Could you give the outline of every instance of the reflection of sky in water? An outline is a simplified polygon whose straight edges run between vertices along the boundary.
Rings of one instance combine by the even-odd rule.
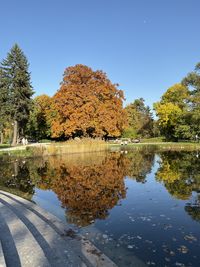
[[[147,183],[143,184],[140,184],[128,178],[126,180],[126,186],[128,187],[126,199],[121,202],[121,206],[113,208],[108,219],[105,221],[98,221],[95,226],[101,231],[106,233],[109,239],[110,235],[114,240],[115,246],[119,246],[126,250],[133,251],[133,254],[151,266],[157,265],[158,266],[184,266],[183,263],[187,262],[186,266],[198,266],[196,262],[200,262],[199,252],[200,225],[189,217],[184,210],[184,207],[187,201],[176,200],[168,196],[169,194],[162,185],[154,180],[154,175],[150,174],[147,179]],[[131,263],[131,252],[128,256]],[[130,267],[135,265],[130,263]]]
[[[148,162],[142,162],[142,157],[139,165],[136,164],[132,165],[135,171],[130,174],[137,173],[135,170],[138,166],[145,169],[145,183],[144,179],[138,182],[127,173],[124,179],[126,191],[126,197],[119,199],[118,203],[108,210],[108,216],[104,219],[91,220],[91,224],[81,228],[79,224],[79,231],[90,239],[120,266],[196,266],[200,266],[200,225],[198,221],[200,210],[197,202],[198,190],[200,189],[199,162],[196,161],[195,153],[178,154],[170,153],[161,155],[162,159],[162,164],[158,155],[153,162],[151,158],[149,167],[146,169]],[[52,190],[44,190],[36,188],[32,200],[59,217],[63,221],[68,220],[68,207],[63,208],[59,197]],[[186,189],[186,185],[190,184],[192,180],[191,198],[184,197],[184,193]],[[176,178],[169,183],[162,179],[166,179],[168,173]],[[178,195],[171,195],[169,189],[173,191],[173,186],[176,190],[178,183]],[[133,156],[131,159],[132,163],[136,162],[138,158]],[[188,204],[194,203],[193,207],[186,208]],[[155,178],[159,170],[159,179]],[[189,177],[192,171],[193,178]],[[125,160],[121,166],[125,166]],[[169,172],[165,173],[167,167]],[[130,157],[130,153],[125,157]],[[119,167],[120,163],[115,166]],[[181,172],[185,172],[183,176]],[[74,216],[73,212],[70,216]]]
[[[63,209],[61,203],[58,198],[56,194],[53,191],[49,190],[45,191],[37,188],[35,190],[35,194],[33,195],[32,200],[43,208],[47,210],[62,220],[65,221],[65,209]]]

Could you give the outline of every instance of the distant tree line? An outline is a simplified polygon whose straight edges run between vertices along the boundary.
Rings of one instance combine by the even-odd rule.
[[[1,144],[5,139],[14,145],[18,143],[21,137],[26,136],[35,140],[44,139],[66,140],[70,138],[81,137],[101,138],[124,137],[130,138],[163,136],[168,140],[191,140],[200,136],[200,64],[197,64],[195,70],[187,75],[180,83],[173,86],[164,93],[160,101],[154,104],[154,108],[157,117],[155,119],[151,110],[146,104],[143,98],[136,99],[124,108],[123,103],[125,99],[123,91],[119,89],[119,85],[112,83],[104,72],[99,70],[95,71],[89,67],[81,64],[69,67],[64,71],[63,80],[59,89],[52,97],[45,95],[41,95],[33,98],[34,92],[31,83],[31,78],[28,61],[22,50],[15,44],[7,56],[0,64],[0,128]]]

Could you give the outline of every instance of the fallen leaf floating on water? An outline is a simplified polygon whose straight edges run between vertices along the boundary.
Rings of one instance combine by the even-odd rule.
[[[197,238],[195,237],[191,234],[189,235],[185,235],[184,238],[185,240],[190,241],[197,241]]]
[[[187,247],[183,245],[181,247],[180,245],[180,248],[177,249],[182,253],[185,254],[189,251]]]
[[[175,253],[172,251],[170,251],[169,255],[170,253],[170,256],[175,256]]]
[[[148,260],[147,265],[150,265],[155,266],[156,265],[155,262],[151,261],[149,261]]]
[[[177,263],[176,261],[175,266],[184,267],[185,267],[185,264],[178,262]]]
[[[165,249],[163,249],[164,252],[169,254],[171,256],[175,256],[175,252],[171,250],[170,251],[170,247],[169,249],[166,245],[161,246]]]

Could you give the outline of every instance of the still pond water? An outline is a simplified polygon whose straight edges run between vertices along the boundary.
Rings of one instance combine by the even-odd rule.
[[[0,189],[9,190],[15,193],[27,197],[54,214],[64,221],[68,222],[71,226],[76,231],[86,236],[119,266],[188,266],[200,267],[200,156],[198,152],[159,152],[146,150],[129,152],[85,154],[56,157],[51,157],[40,159],[24,159],[0,164]]]

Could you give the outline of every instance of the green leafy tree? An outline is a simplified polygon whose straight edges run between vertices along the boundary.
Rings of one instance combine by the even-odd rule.
[[[191,132],[194,138],[195,134],[196,135],[200,136],[200,64],[199,62],[196,66],[194,71],[190,73],[182,80],[182,84],[189,87],[191,89],[190,98],[190,114],[189,119]]]
[[[124,137],[137,137],[135,136],[149,137],[153,136],[153,119],[152,114],[149,107],[145,105],[144,99],[142,98],[138,98],[140,99],[137,99],[132,103],[128,105],[125,109],[127,114],[128,120],[128,125],[127,129],[123,132]]]
[[[182,84],[186,86],[190,86],[192,89],[192,94],[195,94],[200,92],[200,63],[199,63],[197,64],[196,65],[194,71],[189,73],[182,81]]]
[[[187,112],[189,108],[189,105],[190,93],[187,87],[181,84],[175,84],[175,85],[171,87],[165,92],[161,98],[161,101],[154,104],[154,108],[158,117],[158,122],[160,130],[162,135],[164,135],[167,140],[178,140],[179,138],[188,137],[188,130],[189,130],[186,123],[184,119],[184,117]]]
[[[32,102],[31,97],[33,94],[33,90],[31,84],[30,78],[30,74],[28,70],[29,65],[27,59],[22,51],[16,43],[10,51],[7,56],[2,62],[0,67],[3,77],[4,77],[3,82],[3,92],[7,91],[6,92],[7,96],[6,104],[5,102],[6,108],[7,114],[8,114],[14,127],[12,145],[16,145],[19,135],[19,134],[23,134],[29,115],[32,106]]]
[[[160,165],[155,175],[156,179],[164,184],[169,193],[178,199],[190,199],[192,192],[199,192],[200,186],[200,168],[198,154],[196,151],[192,152],[174,151],[175,152],[169,151],[165,151],[160,154],[161,162],[160,160]]]
[[[189,100],[190,94],[190,93],[187,87],[179,83],[177,84],[175,84],[166,91],[163,95],[161,99],[161,102],[162,104],[171,103],[177,106],[182,110],[186,108],[187,108],[187,104]]]
[[[53,110],[52,105],[53,101],[52,98],[47,95],[41,95],[36,97],[33,101],[33,108],[31,112],[30,113],[29,120],[27,125],[27,129],[28,135],[32,137],[37,140],[42,139],[50,138],[51,134],[51,119],[54,112],[55,114],[55,110]]]

